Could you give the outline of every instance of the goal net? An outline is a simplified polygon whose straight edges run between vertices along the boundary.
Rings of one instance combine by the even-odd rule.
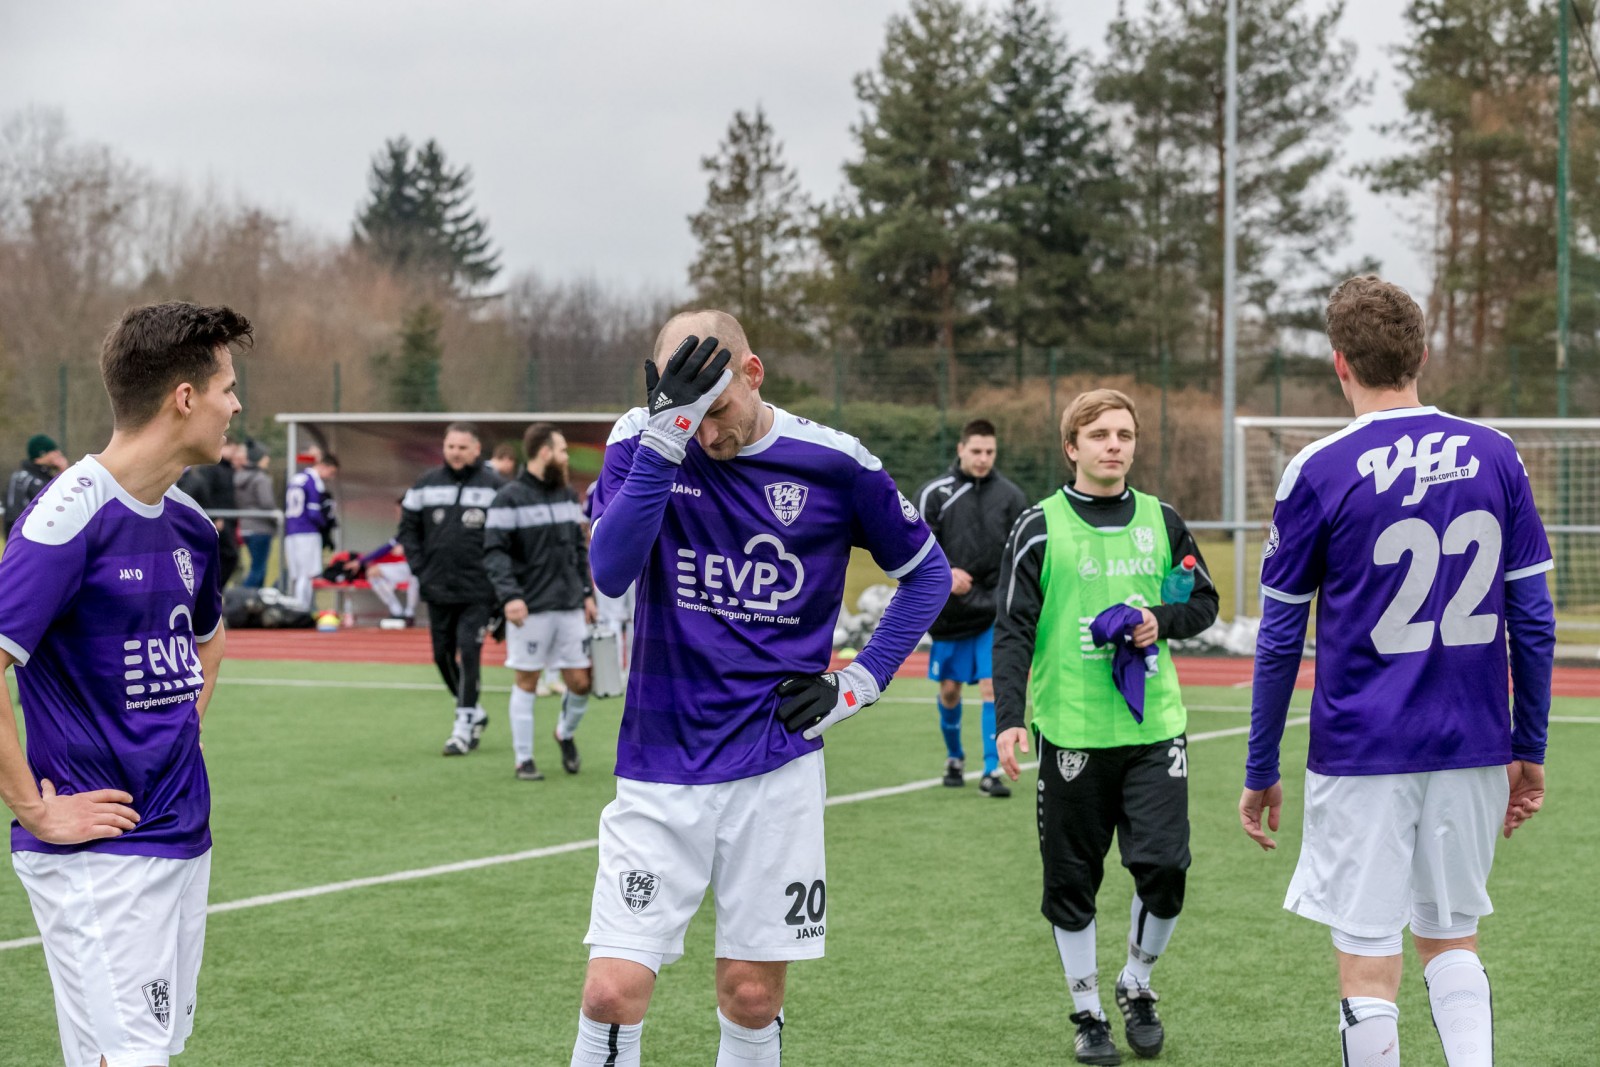
[[[1600,419],[1553,419],[1509,418],[1480,420],[1512,437],[1528,471],[1538,510],[1546,526],[1557,567],[1547,578],[1557,607],[1558,639],[1563,645],[1600,645]],[[1235,532],[1235,601],[1248,614],[1259,615],[1260,552],[1266,527],[1270,521],[1277,487],[1287,464],[1307,445],[1348,424],[1348,418],[1247,417],[1236,420],[1235,484],[1240,487],[1232,519],[1244,529]]]

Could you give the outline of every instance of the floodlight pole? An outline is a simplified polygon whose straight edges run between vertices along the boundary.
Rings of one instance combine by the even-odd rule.
[[[1233,515],[1235,494],[1243,491],[1242,487],[1235,484],[1234,472],[1237,326],[1236,315],[1237,169],[1237,106],[1238,84],[1237,27],[1238,18],[1237,0],[1227,0],[1224,177],[1223,301],[1222,380],[1222,486],[1221,515]]]
[[[1569,190],[1570,161],[1569,140],[1569,14],[1570,0],[1562,0],[1560,7],[1558,57],[1559,74],[1558,103],[1558,163],[1556,196],[1558,213],[1556,366],[1557,378],[1557,417],[1568,418],[1569,386],[1568,336],[1570,303]]]

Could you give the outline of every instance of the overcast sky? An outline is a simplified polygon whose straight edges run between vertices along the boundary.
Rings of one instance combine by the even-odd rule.
[[[74,136],[108,143],[157,174],[215,186],[329,235],[344,235],[363,194],[369,160],[387,137],[437,138],[452,161],[473,167],[478,205],[511,273],[532,269],[552,278],[584,274],[629,286],[682,289],[693,246],[684,217],[703,203],[705,184],[697,160],[715,148],[734,109],[763,105],[810,194],[830,198],[842,185],[841,163],[854,152],[849,130],[859,113],[852,76],[875,65],[888,16],[906,9],[908,0],[753,0],[419,3],[396,0],[283,0],[250,4],[165,0],[57,0],[0,5],[0,116],[28,103],[60,108]],[[1372,128],[1400,111],[1390,47],[1402,33],[1397,0],[1349,0],[1343,32],[1359,42],[1361,71],[1378,76],[1373,103],[1352,116],[1340,172],[1393,150]],[[1337,264],[1377,255],[1389,276],[1423,298],[1430,279],[1402,210],[1345,179],[1356,214],[1350,245],[1332,256]],[[1099,52],[1117,0],[1056,0],[1071,45]]]

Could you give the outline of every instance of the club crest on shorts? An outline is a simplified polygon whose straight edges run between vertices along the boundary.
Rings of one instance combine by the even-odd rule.
[[[1070,750],[1059,750],[1057,756],[1057,765],[1063,780],[1070,782],[1080,775],[1088,762],[1089,756],[1087,752]]]
[[[1142,554],[1148,555],[1153,553],[1155,545],[1154,531],[1150,527],[1140,526],[1129,529],[1136,549]]]
[[[795,482],[787,481],[765,485],[764,490],[768,504],[776,518],[786,527],[792,525],[802,511],[808,496],[808,487]]]
[[[195,587],[195,576],[192,555],[187,548],[179,548],[172,553],[179,575],[189,593],[193,595]]]
[[[163,978],[152,981],[144,985],[142,989],[153,1016],[164,1029],[170,1029],[171,1010],[169,981]]]
[[[656,896],[659,886],[659,877],[654,873],[638,870],[629,870],[621,873],[619,877],[621,894],[626,905],[636,914],[646,909]]]

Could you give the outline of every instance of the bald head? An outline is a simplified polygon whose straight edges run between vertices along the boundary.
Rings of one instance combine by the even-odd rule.
[[[663,326],[655,341],[653,358],[658,368],[664,370],[668,359],[687,336],[693,335],[703,339],[712,335],[732,354],[735,376],[739,376],[743,358],[752,353],[741,324],[731,315],[720,310],[704,309],[684,312],[674,316]]]

